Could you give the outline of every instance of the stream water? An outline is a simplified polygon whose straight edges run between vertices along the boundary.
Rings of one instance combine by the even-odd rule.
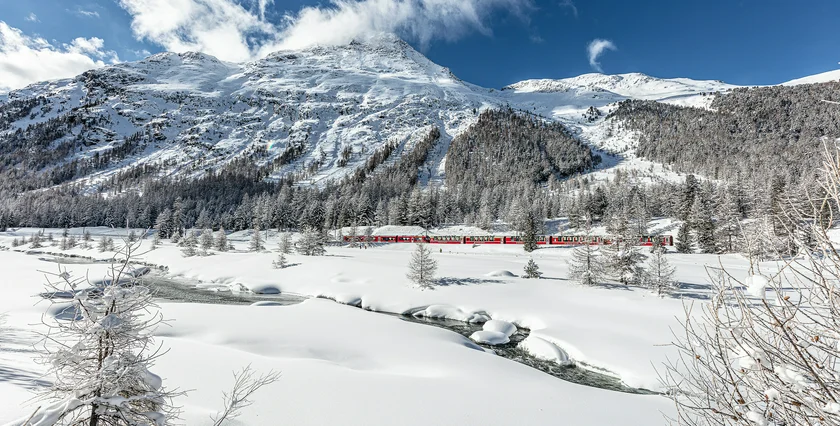
[[[158,299],[162,301],[192,303],[235,305],[248,305],[258,302],[268,303],[280,306],[300,303],[307,298],[301,296],[286,294],[259,295],[248,292],[233,292],[228,289],[202,287],[188,281],[168,276],[157,270],[153,270],[142,277],[143,284],[154,290]],[[578,384],[614,391],[641,394],[656,394],[651,391],[629,387],[613,376],[600,373],[589,368],[574,365],[566,366],[550,361],[541,360],[518,348],[518,344],[528,336],[529,330],[519,329],[511,336],[509,344],[493,346],[480,344],[498,355],[534,368],[563,380]],[[425,318],[398,314],[387,314],[409,322],[438,327],[460,334],[468,338],[474,332],[482,329],[481,324],[472,324],[454,320]],[[58,263],[91,264],[100,262],[83,258],[60,258],[49,256],[41,256],[41,261]]]

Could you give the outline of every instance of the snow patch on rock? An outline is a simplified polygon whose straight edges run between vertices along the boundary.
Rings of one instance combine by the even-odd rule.
[[[519,344],[518,347],[535,357],[542,360],[552,361],[562,365],[569,365],[572,363],[567,353],[556,345],[542,338],[530,335]]]
[[[469,338],[477,343],[491,345],[493,346],[506,344],[510,342],[509,336],[505,333],[494,331],[481,330],[473,333]]]

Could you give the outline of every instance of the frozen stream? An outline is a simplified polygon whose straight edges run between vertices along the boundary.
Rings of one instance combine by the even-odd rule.
[[[280,306],[297,304],[305,300],[303,296],[287,294],[256,294],[249,292],[233,292],[226,288],[204,288],[185,280],[168,276],[159,270],[153,270],[141,278],[144,285],[153,289],[160,301],[172,302],[233,305],[249,305],[259,302]],[[574,366],[564,366],[551,361],[543,361],[518,348],[517,345],[528,336],[529,330],[519,329],[511,336],[509,344],[494,346],[479,344],[485,348],[500,356],[526,365],[556,377],[574,383],[614,391],[642,394],[655,394],[649,390],[627,387],[616,377],[596,372],[591,369]],[[379,313],[396,317],[404,321],[438,327],[460,334],[467,338],[474,332],[482,330],[482,325],[453,320],[424,318],[419,318],[411,315]],[[62,258],[40,255],[40,260],[53,263],[93,264],[102,262],[84,258]]]

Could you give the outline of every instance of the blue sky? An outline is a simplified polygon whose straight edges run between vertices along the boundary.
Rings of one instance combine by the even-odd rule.
[[[597,61],[605,73],[641,72],[659,77],[682,77],[719,80],[742,85],[773,84],[803,76],[840,68],[840,33],[835,29],[840,15],[840,0],[815,0],[800,2],[773,0],[639,1],[617,0],[340,0],[320,2],[272,0],[34,0],[22,1],[0,0],[0,89],[24,85],[28,80],[60,77],[117,61],[131,61],[162,50],[201,50],[228,60],[247,60],[281,47],[299,47],[314,43],[339,43],[360,33],[375,31],[395,31],[434,61],[445,66],[465,80],[488,87],[498,87],[528,78],[562,78],[595,71],[586,48],[595,39],[610,41],[615,48],[604,50]]]

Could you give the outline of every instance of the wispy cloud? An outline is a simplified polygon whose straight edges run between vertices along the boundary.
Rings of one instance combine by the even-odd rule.
[[[156,44],[168,50],[179,52],[190,50],[201,51],[225,60],[240,61],[262,56],[274,50],[300,48],[316,45],[336,45],[377,33],[394,33],[425,46],[433,40],[453,40],[472,32],[488,35],[493,34],[487,22],[491,12],[499,9],[524,18],[533,7],[532,0],[332,0],[326,5],[305,7],[297,12],[285,15],[280,23],[270,23],[265,19],[266,7],[274,0],[256,0],[252,10],[232,0],[119,0],[119,4],[132,16],[132,29],[136,37]]]
[[[604,72],[599,61],[599,57],[603,54],[605,50],[611,50],[615,51],[618,49],[612,41],[603,39],[594,39],[589,44],[587,48],[589,63],[591,67],[599,72]]]
[[[99,18],[100,16],[98,12],[96,11],[91,11],[82,9],[78,9],[74,12],[79,15],[79,16],[93,18]]]
[[[42,38],[26,35],[20,30],[0,21],[0,92],[21,88],[31,83],[39,81],[71,77],[93,68],[101,67],[109,63],[119,62],[118,54],[104,48],[104,40],[97,38],[76,38],[68,44],[54,45]]]
[[[561,7],[569,8],[575,18],[578,18],[578,10],[576,6],[573,1],[574,0],[564,0],[559,3],[560,8]]]
[[[30,13],[26,18],[25,16],[25,21],[34,22],[38,22],[38,19],[36,14],[34,13]]]

